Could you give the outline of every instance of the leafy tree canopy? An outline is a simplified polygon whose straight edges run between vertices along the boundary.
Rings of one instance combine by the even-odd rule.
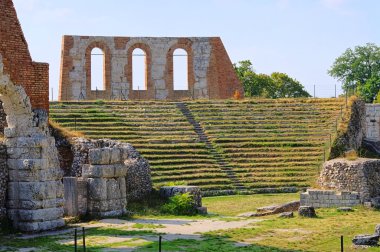
[[[265,74],[257,74],[254,70],[251,61],[245,60],[233,65],[239,78],[243,85],[245,96],[249,97],[256,96],[266,98],[287,98],[306,97],[310,97],[310,94],[304,90],[304,86],[296,80],[290,77],[286,74],[277,72],[271,74],[270,76]]]
[[[380,86],[380,47],[372,43],[368,43],[364,46],[357,46],[353,49],[349,48],[340,56],[335,61],[328,72],[330,76],[331,76],[342,82],[342,88],[347,91],[356,90],[359,96],[367,102],[373,102],[379,92]]]

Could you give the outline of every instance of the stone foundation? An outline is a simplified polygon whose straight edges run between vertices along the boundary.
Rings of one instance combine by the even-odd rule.
[[[344,159],[334,159],[324,163],[318,182],[322,189],[342,191],[353,191],[358,192],[361,202],[371,201],[371,198],[380,196],[380,160],[376,159],[365,159],[362,158],[352,161]]]
[[[301,206],[309,206],[317,208],[345,207],[350,207],[355,206],[360,204],[360,200],[358,192],[336,192],[332,190],[310,190],[310,189],[306,192],[301,194],[300,202]]]
[[[71,142],[74,157],[71,169],[72,172],[78,175],[75,182],[67,182],[72,188],[67,191],[67,205],[73,206],[73,209],[67,209],[66,213],[71,213],[75,215],[83,215],[88,214],[94,217],[103,217],[118,216],[126,213],[127,200],[134,199],[141,199],[148,195],[152,189],[149,164],[131,145],[109,140],[90,140],[82,138],[74,138]]]

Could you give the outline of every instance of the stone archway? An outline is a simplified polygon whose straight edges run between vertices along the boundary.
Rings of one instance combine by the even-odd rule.
[[[8,187],[7,210],[9,219],[12,221],[14,227],[22,231],[30,232],[47,230],[56,228],[64,225],[63,217],[63,186],[61,179],[63,174],[60,168],[54,138],[51,137],[48,130],[48,115],[40,110],[32,111],[30,100],[22,86],[16,85],[11,81],[9,76],[3,73],[3,67],[2,58],[0,54],[0,99],[3,103],[3,107],[6,114],[7,127],[4,130],[4,140],[7,150],[7,164],[9,176]]]

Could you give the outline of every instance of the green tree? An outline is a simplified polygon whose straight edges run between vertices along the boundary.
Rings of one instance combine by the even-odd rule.
[[[298,81],[290,77],[287,74],[283,73],[275,72],[271,74],[271,77],[275,85],[275,87],[276,91],[272,98],[290,98],[307,97],[311,97],[311,96],[305,89],[304,91],[304,86]]]
[[[310,97],[310,95],[298,81],[293,79],[287,75],[283,73],[274,73],[270,76],[265,74],[257,74],[254,70],[251,61],[245,60],[233,65],[239,78],[243,85],[244,91],[246,97],[251,97],[255,96],[267,98],[275,98],[298,97]]]
[[[342,82],[342,87],[345,91],[356,90],[357,94],[367,102],[373,102],[379,92],[380,86],[380,47],[372,43],[368,43],[364,46],[357,46],[353,49],[349,48],[340,56],[335,61],[328,72],[330,76],[331,76]]]

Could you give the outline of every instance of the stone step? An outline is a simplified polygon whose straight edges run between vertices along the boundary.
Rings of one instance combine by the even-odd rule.
[[[185,103],[180,102],[176,104],[177,107],[186,118],[188,121],[193,127],[195,132],[198,136],[200,141],[206,144],[206,148],[210,151],[210,153],[214,158],[220,167],[222,171],[226,173],[227,177],[231,180],[232,183],[236,188],[247,189],[240,183],[238,178],[233,170],[233,167],[229,166],[227,162],[225,161],[223,157],[215,148],[199,122],[197,122],[195,118]]]

